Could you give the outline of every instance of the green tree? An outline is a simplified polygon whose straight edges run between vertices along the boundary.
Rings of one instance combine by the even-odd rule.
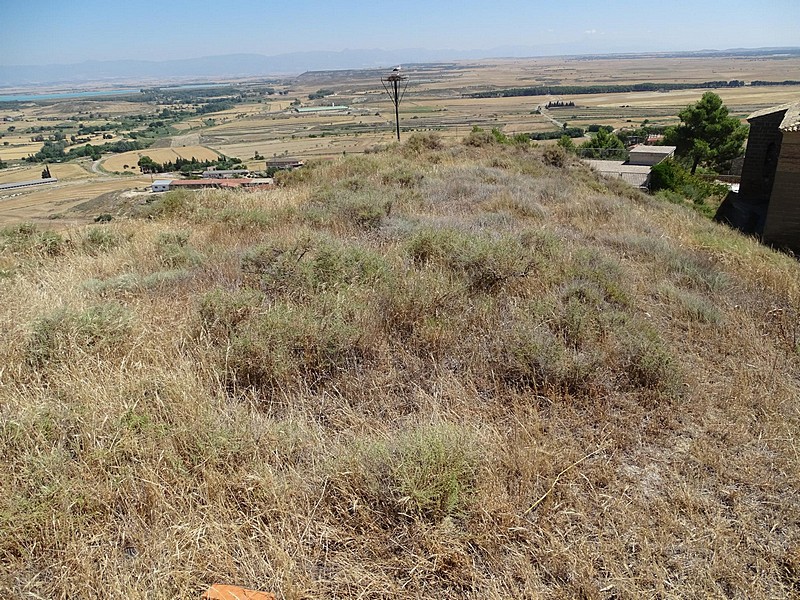
[[[161,165],[157,163],[151,158],[146,155],[141,157],[138,161],[137,165],[139,166],[142,173],[148,173],[161,172]]]
[[[625,150],[623,142],[614,134],[605,129],[601,128],[590,139],[579,146],[579,155],[584,158],[605,158],[618,160],[624,158]]]
[[[735,158],[741,155],[743,143],[747,136],[748,128],[737,119],[729,116],[729,112],[718,95],[707,91],[697,103],[688,106],[678,114],[682,124],[665,131],[665,144],[676,145],[676,155],[686,160],[691,166],[691,174],[695,173],[699,165],[708,166],[716,170],[723,168]]]
[[[562,135],[558,142],[558,146],[562,147],[566,152],[574,153],[576,149],[575,145],[571,138],[567,135]]]

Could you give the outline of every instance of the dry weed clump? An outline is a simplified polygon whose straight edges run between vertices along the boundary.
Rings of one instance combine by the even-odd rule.
[[[11,597],[74,597],[195,598],[214,581],[273,591],[281,598],[350,597],[401,598],[583,598],[790,597],[797,595],[800,507],[797,398],[800,394],[800,269],[796,261],[717,226],[692,211],[653,199],[535,148],[499,144],[446,146],[424,135],[379,153],[315,163],[281,177],[273,191],[168,193],[128,220],[52,234],[25,224],[0,232],[0,528],[0,595]]]

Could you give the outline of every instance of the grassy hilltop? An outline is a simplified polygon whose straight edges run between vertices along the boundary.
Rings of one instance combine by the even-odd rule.
[[[133,218],[59,234],[19,225],[0,234],[0,596],[12,598],[195,598],[214,581],[272,591],[285,598],[786,598],[800,594],[800,410],[800,264],[677,205],[667,204],[597,175],[553,148],[546,150],[484,144],[442,148],[435,138],[417,136],[398,149],[318,163],[286,176],[276,191],[173,193],[137,209]]]

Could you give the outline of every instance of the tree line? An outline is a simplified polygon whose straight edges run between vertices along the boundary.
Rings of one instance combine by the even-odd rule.
[[[222,170],[234,168],[242,163],[241,158],[221,156],[218,160],[206,160],[200,161],[193,157],[186,159],[179,157],[174,161],[169,161],[162,163],[155,162],[151,157],[145,155],[140,158],[137,164],[142,173],[155,173],[178,172],[185,175],[191,174],[192,172],[215,167]]]
[[[66,140],[56,141],[47,140],[40,151],[35,154],[28,156],[25,160],[32,163],[41,162],[60,162],[82,157],[89,157],[93,160],[100,160],[102,153],[120,153],[147,148],[147,144],[135,141],[120,141],[101,144],[97,145],[87,144],[65,150],[67,144]]]
[[[510,97],[525,96],[558,95],[572,95],[614,93],[665,91],[688,89],[721,88],[728,87],[742,87],[746,83],[741,80],[731,80],[729,81],[710,81],[698,83],[670,83],[648,82],[629,84],[590,85],[548,86],[536,86],[520,88],[511,88],[473,93],[469,97],[476,98]]]

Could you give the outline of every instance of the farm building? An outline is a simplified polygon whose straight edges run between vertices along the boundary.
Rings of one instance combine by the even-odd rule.
[[[676,149],[674,146],[657,146],[637,145],[629,150],[629,158],[625,161],[586,159],[584,162],[603,175],[607,177],[619,178],[636,187],[647,189],[649,185],[652,166],[672,157]]]
[[[676,146],[667,146],[645,145],[640,144],[629,149],[629,158],[626,164],[633,165],[637,165],[652,166],[674,156]]]
[[[745,233],[759,235],[764,243],[800,252],[800,103],[792,103],[762,110],[752,114],[748,119],[750,129],[740,183],[739,192],[729,194],[720,207],[715,218]]]
[[[54,183],[59,180],[56,178],[42,178],[42,179],[4,184],[0,184],[0,191],[30,187]]]
[[[203,171],[202,178],[240,178],[248,176],[250,173],[250,171],[246,169],[238,169],[236,170],[209,170]]]
[[[266,169],[292,170],[304,166],[304,161],[294,158],[275,158],[266,160]]]
[[[168,191],[170,186],[171,180],[161,179],[153,182],[151,186],[151,192],[163,192]]]
[[[293,109],[298,113],[322,113],[337,112],[346,111],[350,110],[350,107],[343,105],[337,105],[333,104],[331,105],[316,106],[306,107],[300,107]]]
[[[631,185],[641,188],[647,188],[649,183],[651,167],[646,165],[633,165],[629,164],[624,161],[600,160],[592,160],[584,160],[590,166],[601,174],[607,177],[619,178]]]
[[[236,188],[262,188],[272,186],[273,182],[272,178],[251,179],[253,178],[239,178],[235,179],[229,178],[205,178],[203,179],[171,180],[161,180],[155,183],[166,184],[166,189],[152,190],[155,191],[171,191],[177,189],[187,189],[191,190],[209,188],[221,188],[225,189]]]

